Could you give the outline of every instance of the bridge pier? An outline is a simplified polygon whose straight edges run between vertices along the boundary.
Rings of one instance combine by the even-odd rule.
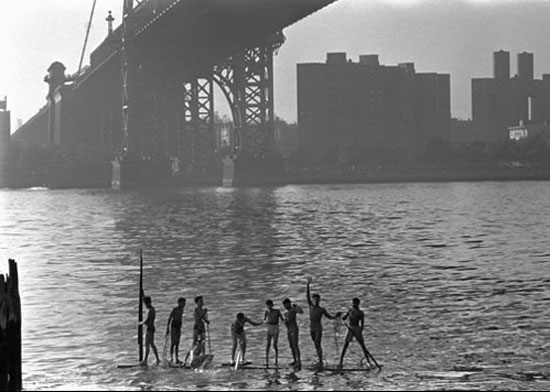
[[[156,186],[168,186],[173,183],[171,167],[172,163],[170,159],[162,157],[154,158],[124,157],[122,160],[116,159],[111,162],[112,168],[111,188],[115,189]]]
[[[231,185],[235,187],[277,186],[283,186],[287,184],[287,178],[283,159],[279,156],[274,155],[263,157],[256,157],[245,155],[239,155],[234,161],[234,174],[232,180]]]

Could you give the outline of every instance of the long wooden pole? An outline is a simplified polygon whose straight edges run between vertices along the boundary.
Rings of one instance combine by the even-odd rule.
[[[138,334],[139,356],[140,363],[143,359],[143,325],[141,324],[143,320],[143,279],[143,252],[144,251],[140,250],[140,274],[139,289],[138,324]]]

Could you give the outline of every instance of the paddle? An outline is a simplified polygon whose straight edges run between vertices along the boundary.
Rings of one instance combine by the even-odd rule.
[[[242,352],[241,348],[241,344],[239,341],[238,350],[235,363],[234,370],[238,370],[239,364],[241,360],[241,356]]]
[[[336,351],[339,355],[340,352],[338,342],[340,325],[341,319],[342,318],[338,317],[334,320],[334,339],[335,343]]]
[[[167,333],[165,336],[163,349],[162,358],[165,363],[166,364],[172,362],[168,360],[167,357],[169,349],[169,348],[171,345],[171,337],[170,333]]]
[[[143,319],[143,295],[144,297],[143,288],[143,263],[142,250],[140,250],[140,271],[139,290],[139,294],[138,317],[138,334],[139,356],[139,362],[142,362],[143,358],[143,327],[142,323]]]
[[[190,357],[191,355],[191,363],[193,359],[193,355],[192,354],[195,348],[195,344],[192,344],[191,348],[187,353],[184,360],[184,365],[186,365],[188,360]]]
[[[378,368],[380,370],[381,370],[381,366],[379,365],[375,359],[370,353],[364,344],[363,342],[363,347],[368,357],[370,357]],[[344,325],[349,329],[358,341],[360,341],[359,340],[355,332],[351,327],[346,321],[344,321]]]
[[[206,327],[207,335],[209,350],[209,354],[211,354],[211,345],[210,336],[209,327],[209,323],[206,323]]]

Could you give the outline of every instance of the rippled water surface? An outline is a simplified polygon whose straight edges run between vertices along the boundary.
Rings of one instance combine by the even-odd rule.
[[[0,271],[6,273],[8,257],[16,259],[19,267],[23,316],[23,383],[26,390],[84,389],[117,390],[233,389],[306,390],[408,389],[413,390],[456,389],[550,390],[550,182],[474,183],[313,186],[292,186],[275,189],[196,188],[192,189],[123,191],[99,190],[0,190]],[[366,316],[365,335],[369,351],[383,367],[383,371],[340,374],[289,369],[232,371],[224,367],[202,372],[150,366],[146,369],[117,369],[117,364],[133,363],[137,356],[137,316],[140,248],[144,253],[144,288],[157,308],[157,345],[162,353],[164,342],[162,335],[170,311],[180,295],[188,298],[181,349],[185,353],[190,347],[193,298],[202,293],[212,321],[210,328],[211,344],[216,366],[229,359],[231,344],[229,326],[236,312],[242,311],[253,320],[262,320],[265,299],[272,298],[278,307],[285,296],[306,307],[305,277],[313,276],[313,290],[320,293],[329,312],[346,311],[352,297],[360,297]],[[327,363],[335,364],[345,331],[326,319],[323,344]],[[246,327],[249,343],[247,358],[261,365],[265,348],[265,327]],[[306,367],[316,359],[309,333],[307,312],[299,317],[301,353]],[[281,363],[290,362],[290,350],[283,330],[280,338]],[[352,343],[345,364],[356,367],[361,355],[358,347]]]

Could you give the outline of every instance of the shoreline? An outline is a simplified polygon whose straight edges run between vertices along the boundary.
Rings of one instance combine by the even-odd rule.
[[[496,181],[545,181],[550,180],[550,167],[535,167],[519,166],[515,167],[501,166],[486,166],[484,167],[411,167],[367,169],[339,168],[310,168],[306,169],[288,168],[286,172],[286,184],[291,185],[360,184],[393,183],[416,183]],[[72,176],[56,182],[55,185],[48,185],[45,176],[31,176],[25,178],[11,179],[0,185],[0,189],[26,189],[36,187],[43,187],[51,189],[105,189],[110,188],[110,180],[101,176]],[[212,177],[201,180],[193,177],[165,183],[165,187],[222,186],[223,184],[216,182]]]
[[[298,185],[302,184],[382,183],[405,183],[428,182],[464,182],[487,181],[543,181],[550,180],[550,167],[432,167],[373,169],[366,170],[354,169],[309,169],[291,170],[287,171],[288,184]]]

